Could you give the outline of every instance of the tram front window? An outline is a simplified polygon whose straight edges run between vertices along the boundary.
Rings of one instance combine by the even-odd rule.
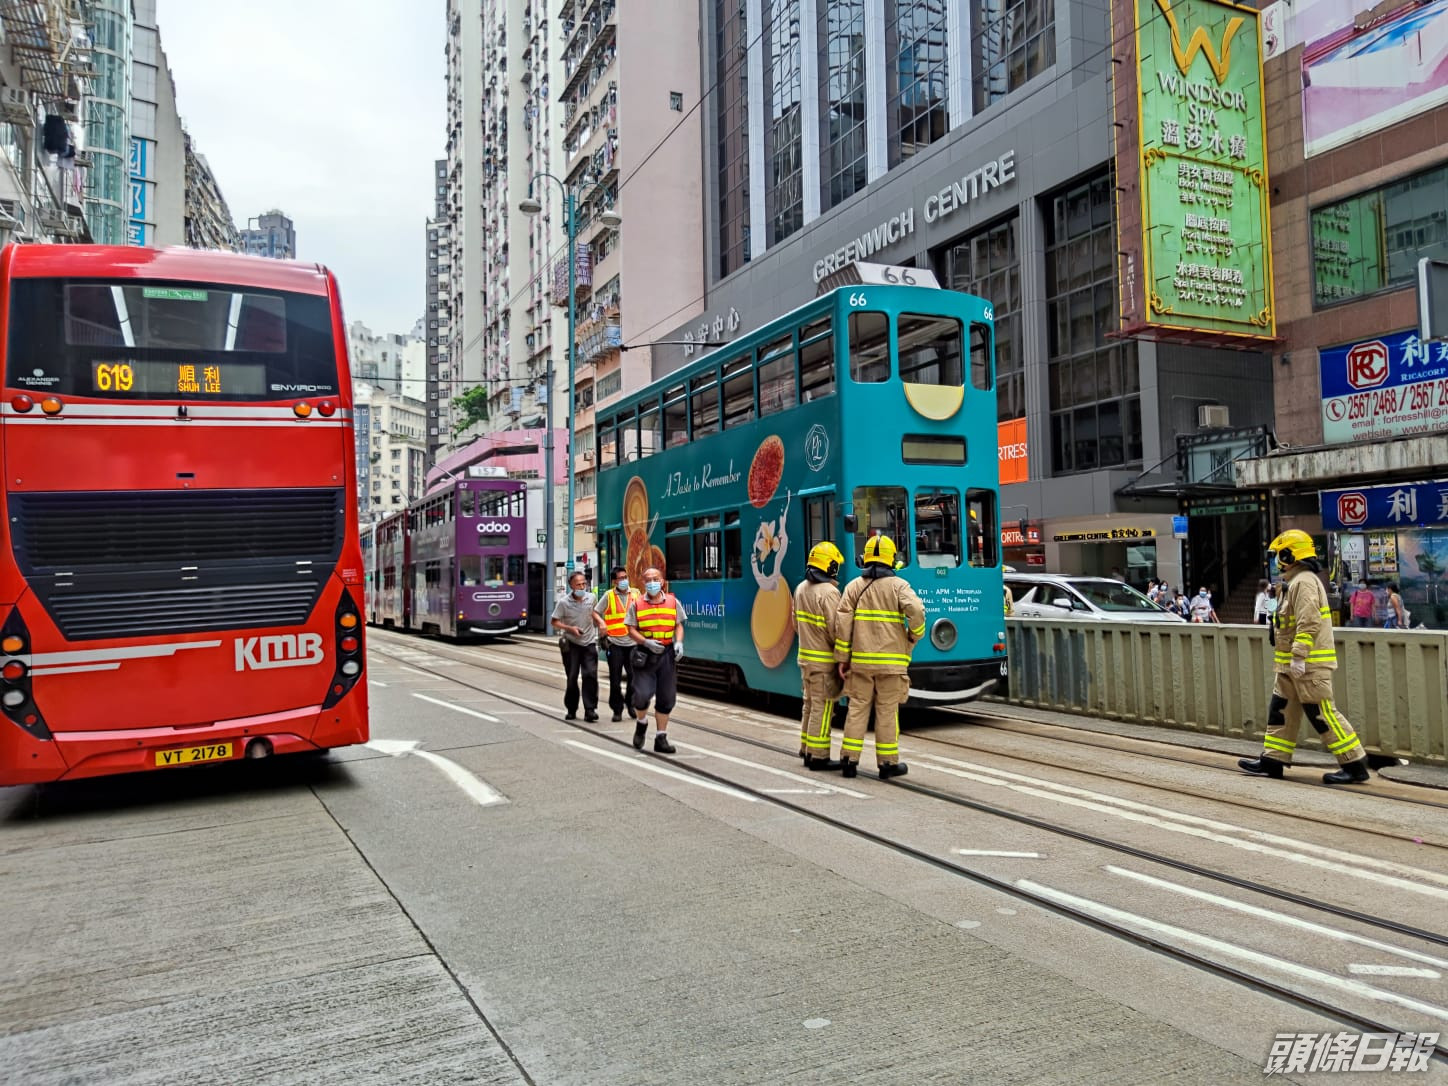
[[[962,559],[959,492],[953,489],[923,489],[917,491],[915,497],[915,529],[916,563],[921,568],[959,568]]]
[[[857,521],[855,536],[856,564],[862,566],[863,548],[870,537],[877,534],[888,536],[897,547],[897,563],[908,564],[911,541],[909,529],[909,497],[904,487],[860,487],[853,490],[853,511]]]

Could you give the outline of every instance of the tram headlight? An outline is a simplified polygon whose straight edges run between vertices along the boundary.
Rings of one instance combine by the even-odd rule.
[[[954,623],[949,619],[941,618],[932,625],[930,633],[931,643],[938,649],[942,651],[949,651],[955,647],[958,637],[958,632]]]

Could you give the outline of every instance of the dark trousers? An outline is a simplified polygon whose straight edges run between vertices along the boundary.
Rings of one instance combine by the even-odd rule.
[[[663,653],[649,656],[649,667],[634,672],[633,687],[633,704],[638,718],[642,719],[652,700],[656,713],[669,714],[676,704],[677,680],[673,647],[671,643]]]
[[[567,713],[576,714],[579,704],[579,690],[581,677],[583,707],[587,713],[596,713],[598,700],[597,653],[597,644],[581,645],[565,640],[559,643],[566,674],[564,702]]]
[[[626,706],[631,708],[633,703],[633,675],[629,659],[632,645],[625,647],[609,643],[605,646],[609,675],[609,705],[613,714],[622,714]]]

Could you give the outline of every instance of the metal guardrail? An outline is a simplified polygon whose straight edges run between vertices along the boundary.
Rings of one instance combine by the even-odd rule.
[[[1110,622],[1012,618],[1006,621],[1011,676],[1007,701],[1022,706],[1247,739],[1262,737],[1273,675],[1268,630],[1262,626]],[[1338,628],[1334,633],[1340,663],[1335,678],[1335,697],[1369,750],[1429,764],[1448,765],[1448,632]],[[1302,740],[1312,750],[1311,727],[1304,722]]]

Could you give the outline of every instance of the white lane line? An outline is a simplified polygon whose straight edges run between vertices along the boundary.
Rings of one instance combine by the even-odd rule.
[[[433,764],[480,806],[489,806],[507,803],[507,798],[460,765],[440,755],[419,749],[420,745],[418,741],[375,739],[365,744],[369,748],[394,757],[413,754]]]
[[[1039,852],[1015,851],[989,850],[955,849],[954,852],[959,855],[966,856],[1017,858],[1040,858]]]
[[[968,772],[917,760],[911,763],[925,769],[1112,816],[1124,820],[1190,836],[1265,856],[1271,856],[1373,882],[1377,884],[1441,899],[1448,900],[1448,890],[1414,881],[1415,877],[1439,882],[1445,878],[1434,873],[1341,852],[1335,854],[1350,862],[1342,862],[1210,831],[1194,823],[1221,824],[1096,793],[1084,793],[1097,796],[1099,801],[1077,798],[1062,791],[1081,792],[1077,789],[1052,790],[1051,782],[1040,781],[1041,787],[1022,785],[1003,778],[1014,774],[990,775],[990,771]],[[1247,835],[1296,845],[1307,851],[1330,851],[1313,845],[1228,825],[1228,829]],[[1407,878],[1364,869],[1368,864],[1407,872]],[[1154,813],[1144,814],[1126,807],[1141,808]]]
[[[1274,923],[1312,933],[1316,935],[1369,948],[1433,966],[1448,968],[1448,961],[1370,938],[1283,914],[1276,910],[1260,907],[1219,895],[1113,865],[1106,865],[1105,870],[1112,874]]]
[[[747,767],[803,784],[811,785],[811,790],[820,789],[860,799],[870,799],[869,795],[846,787],[832,784],[825,780],[809,777],[719,752],[693,746],[689,752],[696,756],[700,755],[721,759],[734,764]]]
[[[1365,975],[1435,979],[1439,979],[1441,975],[1438,971],[1426,968],[1352,963],[1348,965],[1348,972],[1358,975]]]
[[[1413,867],[1365,855],[1345,853],[1340,849],[1328,847],[1230,823],[1177,811],[1039,778],[941,756],[931,756],[932,761],[968,769],[1000,779],[1042,787],[1063,794],[1111,804],[1120,808],[1170,819],[1189,825],[1238,835],[1244,839],[1260,841],[1276,846],[1290,847],[1301,853],[1309,853],[1330,859],[1348,859],[1360,866],[1371,867],[1384,872],[1448,886],[1448,874]]]
[[[523,705],[539,712],[551,715],[556,715],[561,707],[557,705],[548,705],[519,697],[510,697],[511,701],[517,704]]]
[[[399,664],[399,669],[406,672],[416,675],[420,675],[426,678],[432,679],[436,677],[428,674],[428,673],[404,664]]]
[[[830,794],[827,790],[823,789],[789,788],[766,788],[760,790],[764,793],[774,795],[826,795]]]
[[[413,697],[438,706],[447,708],[492,723],[502,723],[497,718],[488,714],[423,694],[416,692],[412,692]]]
[[[1448,1023],[1448,1009],[1414,999],[1358,981],[1340,977],[1294,962],[1239,946],[1193,931],[1157,921],[1021,878],[1014,883],[1017,888],[1108,922],[1130,928],[1140,933],[1168,937],[1179,942],[1205,949],[1224,957],[1233,958],[1304,981],[1346,992],[1358,997],[1399,1006]]]
[[[369,685],[382,688],[385,688],[389,685],[385,682],[373,679],[369,679]]]
[[[753,803],[758,802],[758,798],[714,782],[674,771],[655,764],[652,760],[607,751],[576,740],[566,740],[567,744],[591,754],[606,757],[639,768]]]

